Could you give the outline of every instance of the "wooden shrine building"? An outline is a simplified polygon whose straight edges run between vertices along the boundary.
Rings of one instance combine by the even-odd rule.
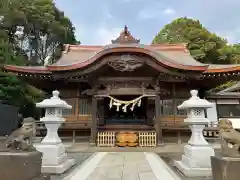
[[[96,143],[100,146],[128,145],[129,146],[155,146],[162,138],[162,126],[163,122],[178,122],[183,120],[186,112],[177,110],[177,106],[189,97],[189,93],[191,89],[198,89],[201,97],[205,97],[205,92],[210,89],[229,80],[239,80],[240,69],[240,65],[224,65],[204,64],[193,59],[184,44],[160,44],[148,45],[140,44],[140,40],[134,38],[126,26],[118,38],[108,45],[104,46],[66,45],[61,57],[55,64],[44,66],[34,66],[30,67],[6,65],[5,71],[13,73],[33,85],[48,92],[56,89],[60,91],[60,96],[73,106],[72,111],[63,111],[67,121],[84,123],[75,124],[73,128],[80,130],[87,129],[91,131],[91,142]]]

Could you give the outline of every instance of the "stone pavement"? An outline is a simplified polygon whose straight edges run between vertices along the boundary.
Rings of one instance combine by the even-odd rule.
[[[79,168],[79,171],[72,175],[72,177],[68,180],[179,180],[181,179],[173,175],[173,172],[169,172],[167,166],[158,156],[153,153],[135,152],[102,152],[100,153],[96,153],[95,157],[93,157],[83,166]]]
[[[151,168],[143,153],[139,152],[133,153],[129,152],[131,153],[110,153],[106,155],[98,165],[94,171],[87,179],[88,180],[148,180],[157,180],[154,174],[153,173]]]
[[[92,147],[87,143],[77,143],[73,145],[70,143],[65,143],[66,147],[66,151],[70,153],[83,152],[125,152],[146,152],[165,153],[170,153],[181,152],[182,154],[185,145],[187,144],[185,143],[181,144],[171,143],[166,143],[159,146],[155,148],[149,147],[151,148],[145,147],[121,147]],[[211,143],[212,148],[216,149],[220,148],[220,144],[218,143]]]

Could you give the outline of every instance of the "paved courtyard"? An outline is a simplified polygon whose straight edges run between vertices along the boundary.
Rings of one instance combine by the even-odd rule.
[[[120,147],[107,148],[91,147],[84,143],[72,145],[68,143],[64,143],[69,156],[76,160],[76,164],[73,168],[61,175],[53,176],[51,180],[211,180],[211,178],[187,178],[183,176],[173,167],[172,160],[180,160],[182,155],[183,151],[184,144],[179,145],[175,144],[166,144],[162,146],[155,148],[118,148]],[[218,149],[220,144],[211,144],[212,147]]]
[[[71,176],[69,180],[181,180],[177,176],[173,176],[173,172],[168,172],[172,169],[168,169],[166,164],[154,153],[136,152],[100,152],[95,154],[92,158],[82,166]]]
[[[138,152],[134,153],[110,153],[103,158],[94,171],[87,179],[88,180],[139,180],[143,180],[147,179],[152,180],[157,180],[157,179],[144,155],[144,153]]]

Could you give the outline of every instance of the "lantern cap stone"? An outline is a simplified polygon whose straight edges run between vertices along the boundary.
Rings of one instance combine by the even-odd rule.
[[[211,108],[213,104],[208,101],[204,99],[200,99],[198,95],[198,91],[196,90],[191,90],[190,92],[191,96],[188,100],[184,101],[181,105],[178,106],[178,109],[182,109],[197,108]]]
[[[59,97],[59,93],[60,95],[59,91],[55,90],[52,93],[52,97],[48,99],[46,99],[39,103],[36,103],[36,107],[43,108],[55,108],[70,109],[73,107],[65,102],[67,101],[61,100]]]

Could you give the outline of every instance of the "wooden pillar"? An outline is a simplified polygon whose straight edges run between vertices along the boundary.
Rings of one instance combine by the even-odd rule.
[[[176,91],[175,84],[173,84],[172,92],[173,96],[173,100],[172,98],[173,102],[173,110],[174,124],[176,123],[177,110],[176,97]]]
[[[91,132],[91,136],[90,143],[93,145],[95,145],[96,141],[97,127],[97,100],[95,96],[93,94],[92,99],[92,110],[91,108],[92,112],[92,121]]]
[[[98,107],[97,105],[98,109],[97,107],[98,118],[97,116],[98,120],[98,125],[104,125],[104,118],[105,114],[104,116],[105,110],[105,109],[107,106],[105,108],[104,102],[104,98],[103,97],[99,97],[98,96],[97,101]]]
[[[146,108],[147,122],[146,121],[147,125],[153,126],[154,124],[153,120],[154,122],[155,112],[155,96],[154,98],[152,97],[147,97],[147,104]]]
[[[162,130],[160,121],[161,111],[160,100],[160,96],[158,95],[156,95],[155,100],[155,128],[157,135],[157,142],[159,145],[162,141]]]
[[[76,105],[75,108],[76,106],[75,110],[75,114],[77,118],[78,121],[79,119],[79,97],[80,95],[79,88],[77,88],[77,97],[75,101],[76,101]]]

